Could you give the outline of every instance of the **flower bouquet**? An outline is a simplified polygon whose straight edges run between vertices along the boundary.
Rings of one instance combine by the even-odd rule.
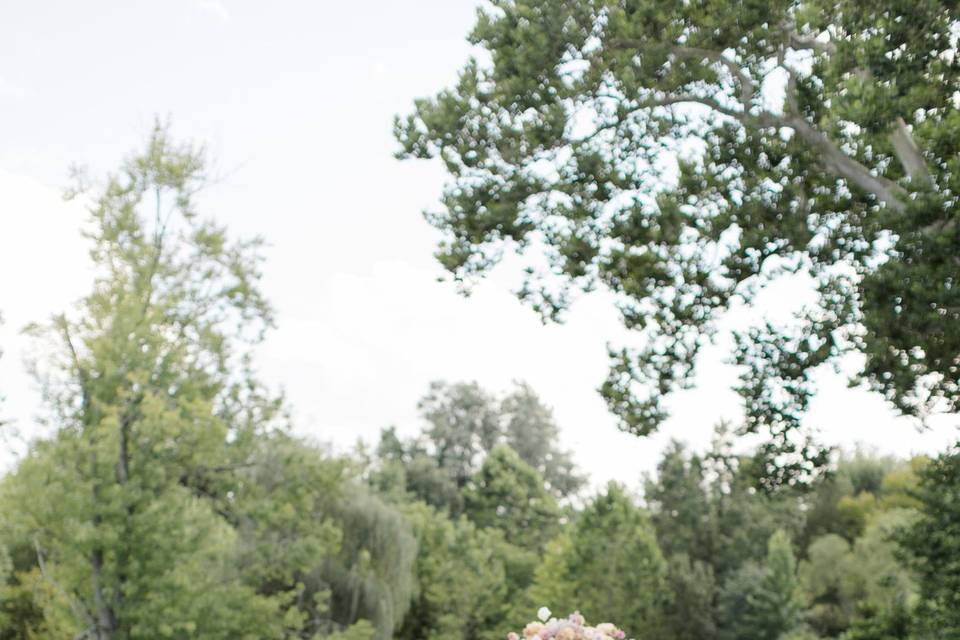
[[[543,607],[538,612],[539,621],[530,622],[523,630],[522,635],[525,640],[621,640],[625,639],[625,633],[614,625],[607,622],[592,626],[588,626],[583,616],[576,612],[563,619],[553,618],[549,609]],[[512,632],[507,635],[507,640],[519,640],[520,636],[516,632]]]

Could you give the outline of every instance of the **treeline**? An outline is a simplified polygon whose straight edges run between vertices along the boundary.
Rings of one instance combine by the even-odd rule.
[[[195,195],[205,179],[202,151],[173,141],[159,125],[145,148],[99,185],[82,190],[92,216],[86,230],[98,276],[91,292],[69,311],[30,328],[38,343],[34,371],[43,389],[47,432],[0,482],[0,639],[212,639],[487,640],[521,627],[539,606],[614,621],[638,639],[960,638],[960,451],[932,460],[897,460],[860,453],[840,459],[834,471],[809,487],[757,491],[749,459],[736,455],[725,429],[702,455],[675,444],[637,493],[615,483],[591,493],[572,453],[558,446],[558,426],[533,391],[522,384],[500,397],[469,383],[433,385],[420,404],[424,429],[409,439],[388,428],[373,449],[341,457],[293,434],[282,400],[259,382],[250,364],[250,349],[273,324],[272,310],[259,291],[258,244],[231,240],[224,229],[198,215]]]
[[[425,428],[418,438],[402,442],[393,430],[386,430],[363,478],[401,511],[432,515],[430,527],[414,524],[421,546],[416,562],[417,587],[409,617],[394,631],[397,638],[500,638],[523,623],[540,605],[616,621],[636,638],[747,640],[837,638],[858,639],[950,637],[960,629],[951,610],[959,540],[955,504],[960,457],[898,459],[859,451],[840,457],[831,472],[808,487],[770,493],[756,490],[751,456],[735,455],[730,432],[722,425],[710,449],[700,455],[675,442],[637,493],[614,483],[591,495],[578,486],[558,491],[541,470],[577,477],[569,453],[555,450],[556,425],[530,388],[520,387],[500,405],[529,407],[520,420],[488,397],[485,410],[477,400],[484,393],[474,385],[435,385],[423,404]],[[515,441],[541,443],[521,454],[510,447]],[[436,532],[443,530],[446,543],[437,545]],[[479,425],[506,425],[483,432]]]
[[[123,596],[114,610],[117,637],[233,638],[500,639],[521,626],[540,605],[616,620],[637,639],[867,639],[949,637],[960,628],[949,605],[956,596],[958,453],[935,460],[898,460],[861,451],[841,458],[834,471],[806,491],[761,492],[754,489],[746,458],[733,454],[727,432],[721,427],[710,450],[700,455],[673,443],[637,494],[616,483],[590,494],[569,453],[557,447],[557,424],[532,389],[522,384],[500,399],[471,383],[434,384],[420,404],[424,428],[416,438],[401,439],[393,428],[384,430],[378,445],[344,459],[280,429],[220,443],[227,453],[214,470],[206,464],[172,480],[164,492],[153,486],[133,508],[92,523],[97,508],[84,493],[89,487],[66,462],[75,462],[76,446],[67,435],[39,443],[0,487],[4,586],[0,590],[0,638],[72,638],[87,632],[95,607],[90,548],[103,548],[102,582]],[[171,478],[162,458],[137,461],[143,473]]]

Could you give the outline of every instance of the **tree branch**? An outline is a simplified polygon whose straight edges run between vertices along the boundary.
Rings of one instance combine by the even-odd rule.
[[[61,315],[54,319],[54,323],[60,330],[66,345],[69,352],[79,380],[81,389],[81,409],[85,420],[89,418],[88,413],[91,407],[91,395],[89,387],[89,375],[82,365],[78,352],[74,345],[67,320],[65,316]]]
[[[913,183],[923,185],[931,184],[932,177],[921,152],[916,144],[908,127],[902,117],[898,117],[895,122],[894,128],[890,138],[896,155],[901,164]]]
[[[777,62],[788,72],[787,93],[785,97],[786,114],[780,115],[765,111],[751,113],[751,107],[755,91],[753,80],[741,67],[718,51],[672,44],[669,51],[678,57],[706,60],[724,65],[740,85],[740,100],[744,110],[737,111],[723,105],[714,98],[685,94],[679,94],[638,102],[639,109],[689,102],[704,105],[721,114],[734,118],[746,126],[775,127],[791,127],[798,136],[821,154],[821,162],[825,168],[875,197],[886,206],[899,213],[906,210],[906,192],[893,181],[872,174],[868,168],[846,154],[823,133],[807,121],[800,112],[797,91],[796,74],[784,63],[785,52],[781,49]],[[836,51],[833,43],[826,43],[788,31],[787,39],[794,48],[816,49],[828,52]],[[646,43],[638,39],[612,39],[606,44],[613,49],[627,48],[642,49]],[[913,165],[920,153],[906,148],[904,157]]]
[[[821,154],[821,163],[829,170],[865,191],[874,195],[878,200],[899,214],[906,210],[905,192],[899,185],[885,178],[873,175],[866,167],[844,153],[825,135],[801,116],[795,115],[787,119],[788,125],[805,141]]]
[[[824,41],[817,39],[817,36],[812,34],[806,35],[802,35],[792,31],[788,33],[788,41],[791,48],[795,50],[810,50],[823,53],[831,54],[835,54],[837,50],[835,43],[831,40]]]
[[[740,99],[745,111],[749,110],[755,94],[755,84],[752,78],[735,62],[723,56],[722,52],[709,49],[679,45],[671,45],[669,49],[670,53],[679,58],[705,60],[723,65],[740,86]],[[607,43],[608,47],[614,49],[630,49],[641,50],[646,44],[643,40],[632,38],[616,38]]]

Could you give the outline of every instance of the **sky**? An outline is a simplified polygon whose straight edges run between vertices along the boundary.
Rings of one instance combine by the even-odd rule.
[[[372,0],[365,3],[324,0],[276,3],[232,0],[63,1],[0,3],[0,315],[0,395],[7,397],[0,409],[22,436],[0,440],[0,469],[8,468],[24,450],[24,441],[45,433],[37,422],[38,390],[23,366],[32,348],[21,327],[64,309],[86,292],[92,278],[80,229],[87,217],[81,205],[60,198],[71,164],[83,165],[95,176],[109,171],[142,142],[156,116],[170,119],[174,136],[207,144],[218,178],[202,196],[202,209],[241,236],[260,235],[268,242],[263,288],[277,309],[278,328],[256,352],[262,379],[287,394],[299,433],[348,451],[360,438],[372,443],[382,427],[393,425],[411,436],[421,427],[415,406],[431,380],[475,380],[491,391],[504,392],[517,380],[526,380],[555,412],[563,443],[597,484],[613,479],[633,483],[655,467],[660,451],[673,438],[699,449],[708,447],[715,424],[741,416],[737,397],[728,389],[738,371],[725,363],[724,343],[702,355],[696,387],[671,399],[672,417],[657,435],[643,440],[620,432],[596,391],[607,370],[606,344],[628,340],[609,297],[600,292],[577,300],[564,325],[545,325],[510,293],[520,282],[515,263],[508,260],[463,298],[431,257],[439,235],[422,219],[421,211],[435,206],[445,178],[437,163],[396,161],[392,116],[409,111],[413,100],[449,85],[472,50],[466,40],[477,4],[472,0]],[[825,442],[849,448],[859,444],[898,455],[939,451],[957,438],[956,419],[940,419],[926,432],[898,417],[875,395],[847,388],[842,376],[826,374],[807,420]],[[804,281],[791,280],[765,293],[754,308],[734,311],[727,325],[768,317],[781,318],[811,294]]]

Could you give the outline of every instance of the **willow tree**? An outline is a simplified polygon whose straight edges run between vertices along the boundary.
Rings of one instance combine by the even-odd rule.
[[[277,601],[243,582],[231,563],[237,556],[237,537],[221,501],[210,496],[236,463],[230,448],[249,439],[250,431],[268,428],[276,404],[262,397],[245,364],[246,345],[257,341],[272,322],[271,310],[258,291],[259,261],[256,243],[231,240],[220,226],[198,214],[195,195],[206,179],[204,151],[172,141],[165,127],[157,125],[146,146],[101,183],[83,191],[91,216],[85,231],[97,276],[93,289],[71,310],[34,329],[47,349],[37,364],[53,434],[37,443],[0,488],[4,536],[33,559],[33,593],[47,623],[61,636],[102,640],[168,637],[217,638],[279,638],[284,634]]]
[[[446,235],[436,255],[462,283],[490,269],[507,249],[529,254],[530,265],[518,293],[547,319],[559,319],[577,291],[606,288],[618,297],[623,324],[640,332],[639,348],[611,348],[611,370],[600,391],[626,431],[648,435],[667,418],[663,397],[691,383],[697,354],[716,335],[718,319],[735,303],[750,304],[759,289],[789,272],[806,271],[816,283],[817,299],[786,326],[762,325],[737,333],[734,357],[745,372],[736,387],[746,401],[746,431],[770,430],[767,467],[774,480],[788,480],[823,459],[796,434],[813,392],[811,372],[852,353],[863,355],[857,381],[880,393],[899,413],[915,417],[959,410],[960,292],[957,283],[960,225],[957,220],[960,63],[956,55],[958,17],[956,4],[942,0],[736,0],[492,0],[480,14],[469,40],[479,48],[479,59],[467,62],[454,86],[416,104],[414,113],[396,122],[401,157],[440,158],[450,177],[439,208],[427,218]]]

